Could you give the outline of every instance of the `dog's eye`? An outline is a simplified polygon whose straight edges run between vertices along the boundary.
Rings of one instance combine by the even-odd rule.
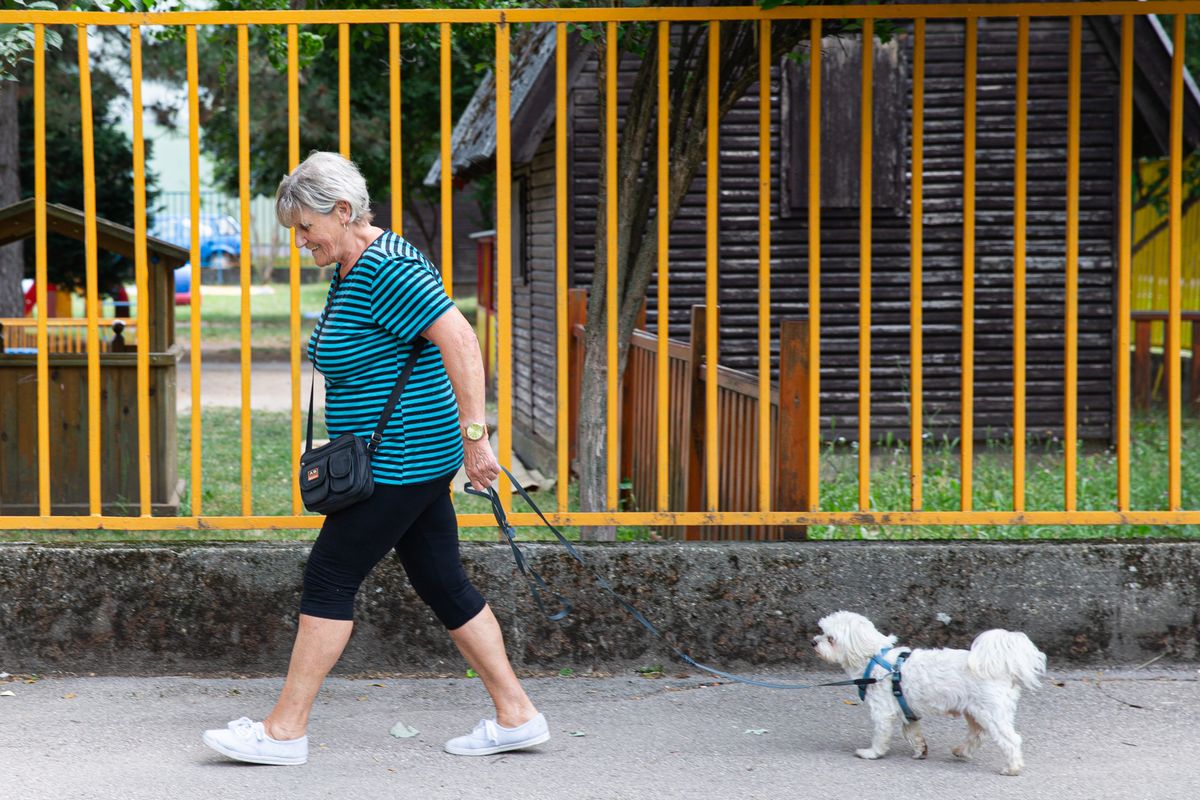
[[[826,639],[829,644],[833,644],[835,640],[833,636],[827,636]]]

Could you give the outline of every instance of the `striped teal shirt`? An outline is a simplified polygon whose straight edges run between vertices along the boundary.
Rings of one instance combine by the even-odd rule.
[[[331,439],[346,433],[370,437],[417,337],[454,305],[444,290],[440,274],[424,255],[400,236],[388,230],[366,249],[344,280],[335,270],[324,312],[308,344],[308,356],[326,380],[326,425]],[[452,474],[463,462],[463,449],[456,398],[437,346],[426,346],[401,396],[372,462],[374,480],[387,484],[413,484]]]

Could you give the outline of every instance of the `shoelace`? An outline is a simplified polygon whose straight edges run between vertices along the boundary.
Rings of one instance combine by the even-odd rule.
[[[475,729],[476,734],[482,729],[487,740],[493,744],[499,744],[500,738],[499,732],[497,724],[494,720],[486,719],[482,719],[477,725]]]
[[[252,737],[257,741],[262,742],[265,737],[264,725],[260,722],[254,722],[245,716],[240,719],[230,722],[228,726],[231,731],[241,738],[248,739]]]

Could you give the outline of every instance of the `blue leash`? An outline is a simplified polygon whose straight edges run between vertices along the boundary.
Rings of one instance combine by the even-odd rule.
[[[773,683],[743,677],[714,668],[697,661],[667,639],[638,609],[615,590],[609,581],[589,566],[574,547],[548,519],[508,469],[500,466],[522,498],[552,532],[571,557],[590,573],[594,581],[651,634],[666,645],[682,661],[697,669],[722,678],[745,684],[774,689],[801,689],[853,685],[865,692],[865,686],[875,684],[879,680],[868,677],[816,684]],[[490,485],[486,491],[477,490],[468,482],[464,489],[466,493],[489,500],[498,525],[513,553],[515,561],[523,576],[538,607],[549,620],[558,621],[567,617],[573,609],[568,600],[552,590],[538,573],[529,566],[515,539],[515,530],[509,522],[497,492]],[[554,594],[562,608],[551,615],[547,610],[538,589]]]

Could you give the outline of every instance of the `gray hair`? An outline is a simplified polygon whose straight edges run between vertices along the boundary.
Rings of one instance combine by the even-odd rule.
[[[281,181],[276,191],[276,216],[282,227],[293,227],[298,221],[302,210],[306,209],[322,214],[331,214],[340,200],[350,205],[350,223],[370,224],[372,218],[369,195],[365,179],[356,164],[337,153],[324,151],[312,151],[309,156]]]

